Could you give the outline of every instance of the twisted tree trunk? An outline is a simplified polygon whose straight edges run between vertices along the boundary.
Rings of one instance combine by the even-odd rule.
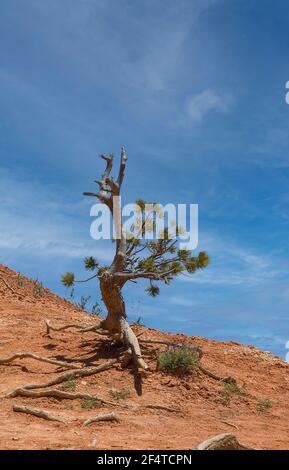
[[[127,279],[120,276],[125,267],[126,261],[126,239],[122,230],[122,217],[120,197],[120,192],[124,176],[127,158],[124,148],[122,148],[118,178],[115,182],[110,176],[113,165],[113,155],[101,155],[106,162],[106,168],[101,180],[97,182],[100,188],[98,193],[84,193],[84,195],[93,196],[97,197],[100,201],[108,207],[112,216],[115,228],[115,242],[116,246],[114,259],[110,267],[104,271],[99,279],[102,298],[108,313],[106,319],[102,322],[101,327],[113,334],[118,334],[120,338],[126,345],[128,349],[127,362],[130,354],[133,361],[137,367],[147,369],[147,365],[142,358],[139,343],[136,336],[129,325],[126,319],[125,306],[121,291],[122,288]]]
[[[102,299],[107,309],[108,314],[106,318],[102,323],[102,328],[114,334],[118,334],[120,339],[128,347],[128,354],[126,358],[126,363],[128,363],[130,358],[136,366],[147,370],[147,366],[141,355],[141,352],[138,340],[135,334],[131,328],[126,318],[125,305],[121,292],[121,287],[113,275],[108,273],[107,275],[102,277],[100,281],[100,287],[102,295]]]

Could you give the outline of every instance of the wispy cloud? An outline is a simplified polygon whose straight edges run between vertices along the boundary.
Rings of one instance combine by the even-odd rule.
[[[78,259],[92,253],[102,261],[106,261],[112,258],[112,249],[107,246],[101,246],[90,238],[89,231],[85,232],[80,231],[77,222],[74,217],[78,212],[89,215],[89,207],[81,201],[72,202],[56,196],[52,197],[49,188],[45,189],[33,181],[24,181],[20,178],[16,178],[9,172],[0,170],[0,219],[1,223],[0,244],[2,261],[6,253],[13,253],[15,258],[26,253],[36,257],[44,257],[57,256],[65,258]]]
[[[187,103],[187,113],[191,120],[196,123],[200,123],[208,113],[213,112],[227,113],[229,111],[232,104],[232,99],[229,95],[223,94],[211,89],[208,89],[203,91],[188,98]]]

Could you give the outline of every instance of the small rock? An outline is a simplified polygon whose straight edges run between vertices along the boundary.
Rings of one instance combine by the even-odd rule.
[[[95,439],[94,439],[91,444],[90,446],[94,448],[95,448],[97,444],[97,440]]]

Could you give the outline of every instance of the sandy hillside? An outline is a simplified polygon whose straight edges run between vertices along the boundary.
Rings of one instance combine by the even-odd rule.
[[[190,449],[206,438],[224,432],[233,432],[243,444],[260,449],[289,449],[289,365],[268,353],[232,342],[222,343],[202,338],[166,334],[152,329],[136,326],[135,331],[142,334],[141,339],[169,340],[173,343],[198,344],[203,350],[202,365],[220,376],[233,376],[237,381],[238,387],[230,388],[197,370],[190,375],[180,378],[156,371],[156,362],[151,351],[152,345],[142,344],[151,370],[135,375],[132,369],[121,369],[119,365],[97,374],[54,386],[58,390],[96,395],[115,404],[106,404],[94,409],[82,408],[88,403],[80,398],[74,400],[51,398],[4,397],[12,390],[28,384],[48,382],[67,370],[56,365],[39,362],[29,358],[16,360],[7,365],[0,365],[1,380],[0,385],[0,449]],[[111,346],[110,341],[94,332],[83,333],[74,329],[51,333],[50,337],[46,336],[45,319],[51,319],[54,325],[59,326],[69,323],[92,325],[95,320],[92,316],[79,311],[68,302],[45,289],[41,290],[31,281],[0,265],[0,329],[1,335],[0,358],[8,357],[17,352],[30,352],[53,359],[76,363],[81,367],[100,364],[119,355],[119,350]],[[44,409],[62,419],[66,423],[49,421],[13,411],[14,404]],[[121,422],[104,422],[83,426],[83,420],[102,412],[116,412]],[[130,397],[117,400],[113,394],[120,390]],[[146,408],[146,405],[160,405],[172,410]]]

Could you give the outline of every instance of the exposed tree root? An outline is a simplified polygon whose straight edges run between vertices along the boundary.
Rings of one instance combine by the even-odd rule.
[[[50,397],[60,399],[71,399],[69,400],[78,399],[93,398],[100,402],[100,403],[114,406],[122,408],[128,408],[128,405],[122,404],[104,399],[98,396],[85,393],[73,393],[65,391],[55,389],[47,390],[36,391],[32,390],[28,390],[24,388],[17,389],[13,395],[9,394],[9,397],[24,396],[24,397],[35,398]]]
[[[113,421],[120,422],[121,420],[119,416],[114,413],[105,413],[107,414],[102,414],[89,418],[88,419],[84,421],[83,425],[86,426],[91,424],[95,422],[106,421]]]
[[[222,420],[221,422],[228,425],[229,426],[230,426],[238,430],[239,430],[239,427],[233,423],[230,422],[226,420]]]
[[[47,388],[61,383],[71,379],[76,378],[93,375],[97,373],[101,372],[115,365],[118,361],[118,359],[113,359],[97,366],[80,369],[75,370],[68,373],[63,374],[59,376],[55,379],[45,383],[35,384],[29,384],[14,390],[8,396],[12,397],[16,395],[19,389],[31,390],[32,389]]]
[[[128,358],[130,353],[133,362],[136,366],[141,368],[145,370],[149,368],[142,357],[139,343],[138,339],[125,318],[121,317],[119,321],[120,321],[121,333],[124,341],[128,348],[127,360],[129,364]]]
[[[28,414],[52,421],[56,421],[64,423],[64,421],[57,417],[44,410],[39,409],[25,406],[13,405],[13,411],[18,412],[20,412]]]
[[[180,408],[175,408],[162,405],[154,404],[148,404],[143,406],[146,408],[152,409],[156,409],[163,410],[170,412],[174,412],[178,413],[182,411]]]
[[[0,358],[0,364],[9,364],[15,360],[16,359],[31,358],[39,361],[56,365],[68,368],[75,369],[79,369],[79,365],[78,365],[74,363],[69,363],[53,359],[47,358],[28,352],[23,353],[19,352],[20,353],[16,353],[12,356],[7,358]]]
[[[223,377],[216,374],[203,367],[200,363],[198,366],[199,370],[205,374],[206,375],[218,381],[227,383],[236,384],[236,380],[232,377],[228,376],[229,377]]]
[[[234,435],[229,433],[225,433],[213,437],[206,440],[199,444],[194,450],[255,450],[240,443]]]
[[[3,282],[7,289],[11,291],[14,294],[18,295],[18,294],[7,282],[2,276],[0,276],[0,280]]]
[[[95,331],[102,327],[99,325],[101,324],[92,326],[87,327],[86,325],[72,324],[66,324],[62,326],[58,327],[53,326],[51,322],[51,320],[47,319],[45,320],[47,332],[46,330],[47,335],[50,335],[50,331],[61,331],[72,328],[80,330],[82,332]]]

